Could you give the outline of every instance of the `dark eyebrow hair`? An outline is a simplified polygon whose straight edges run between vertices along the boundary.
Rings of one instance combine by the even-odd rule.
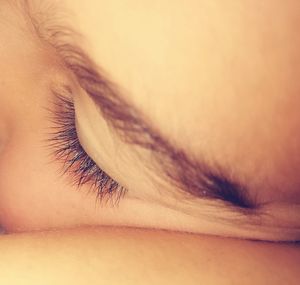
[[[65,67],[73,73],[80,85],[90,97],[94,100],[103,116],[111,127],[117,132],[121,139],[125,142],[151,151],[157,166],[167,180],[177,188],[191,197],[196,197],[209,200],[217,200],[222,201],[228,206],[238,211],[246,211],[256,209],[257,205],[249,196],[249,189],[240,183],[235,181],[218,166],[213,167],[202,161],[200,161],[189,155],[181,148],[177,147],[164,137],[150,124],[145,116],[133,106],[128,103],[125,99],[117,85],[110,81],[103,71],[97,66],[75,39],[80,35],[70,28],[64,25],[47,25],[37,22],[33,16],[31,19],[39,39],[52,46],[62,61]]]
[[[245,209],[254,209],[254,202],[249,198],[248,189],[239,183],[231,181],[225,173],[218,167],[213,168],[209,166],[202,161],[199,161],[190,156],[182,149],[178,148],[173,145],[148,123],[148,120],[133,106],[128,103],[123,97],[117,86],[100,74],[99,70],[86,54],[77,48],[71,45],[67,47],[68,51],[67,66],[74,72],[81,87],[86,91],[99,107],[100,111],[105,118],[109,125],[115,129],[124,142],[138,146],[151,151],[157,164],[171,183],[178,188],[196,197],[208,199],[221,200],[237,207]]]

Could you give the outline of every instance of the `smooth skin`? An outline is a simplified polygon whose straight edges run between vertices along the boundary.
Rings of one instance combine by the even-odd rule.
[[[119,229],[102,228],[100,229],[87,229],[4,236],[0,240],[1,257],[0,266],[1,271],[0,280],[1,284],[35,285],[40,284],[122,284],[126,285],[133,284],[196,284],[227,285],[241,284],[245,285],[282,284],[295,285],[299,283],[298,267],[300,260],[299,252],[292,246],[267,243],[208,237],[199,235],[191,235],[158,231]]]
[[[191,201],[192,214],[186,214],[186,205],[168,183],[161,181],[162,189],[148,182],[149,153],[140,152],[145,156],[145,165],[137,161],[136,149],[125,144],[107,128],[106,122],[98,116],[97,130],[101,130],[101,138],[93,137],[99,144],[93,145],[84,118],[95,117],[93,106],[71,72],[62,65],[62,60],[53,49],[37,38],[30,22],[22,9],[22,1],[0,1],[0,140],[1,144],[0,173],[0,223],[9,234],[0,238],[1,264],[0,280],[4,284],[65,284],[71,282],[75,284],[98,283],[105,279],[104,284],[171,284],[197,284],[202,281],[206,284],[297,284],[300,277],[297,268],[300,254],[298,246],[283,244],[243,241],[237,238],[276,240],[295,240],[299,231],[299,129],[299,42],[297,34],[299,23],[299,1],[249,1],[225,3],[221,1],[192,1],[183,6],[182,1],[134,1],[64,1],[58,3],[50,1],[29,1],[35,11],[49,12],[54,7],[66,7],[69,23],[85,37],[81,44],[92,57],[121,88],[126,99],[148,117],[152,124],[173,142],[198,158],[215,161],[251,186],[252,192],[266,207],[266,219],[262,218],[259,227],[241,223],[225,223],[220,218],[230,214],[219,204],[209,205],[200,199]],[[72,178],[60,173],[61,162],[54,160],[45,142],[51,124],[47,110],[54,98],[48,87],[57,82],[70,85],[76,93],[75,104],[77,120],[82,123],[78,131],[83,146],[92,158],[115,179],[130,190],[117,208],[95,206],[95,197],[85,185],[78,191],[72,184]],[[142,227],[150,230],[108,229],[103,225]],[[98,229],[79,229],[68,232],[65,228],[91,226]],[[155,231],[159,228],[179,231],[183,233]],[[50,229],[61,229],[54,232],[42,232]],[[220,237],[209,237],[204,234],[215,234]],[[237,239],[223,239],[230,235]],[[197,233],[191,236],[186,231]]]
[[[2,135],[0,170],[0,222],[9,231],[23,231],[83,225],[123,225],[194,232],[263,240],[298,240],[300,235],[299,184],[299,92],[299,45],[297,36],[300,4],[296,1],[267,1],[264,5],[254,1],[232,2],[226,5],[221,1],[190,1],[188,6],[177,0],[170,5],[165,0],[140,3],[129,1],[67,1],[58,3],[50,1],[30,1],[29,17],[24,11],[23,1],[1,1],[1,8],[1,92],[1,117]],[[249,194],[260,206],[260,213],[254,223],[248,216],[241,217],[217,201],[211,202],[201,199],[183,199],[180,190],[161,176],[161,170],[154,165],[151,153],[122,141],[107,124],[74,76],[63,64],[64,60],[58,52],[38,37],[30,19],[34,19],[46,40],[48,27],[68,24],[83,35],[77,42],[101,68],[111,81],[118,85],[124,99],[146,117],[152,126],[171,142],[191,156],[221,168],[249,188]],[[78,136],[83,147],[102,169],[129,191],[117,208],[95,206],[95,196],[86,185],[76,192],[70,175],[61,175],[62,161],[55,161],[47,142],[52,125],[48,110],[55,99],[49,88],[55,84],[69,85],[74,95]]]

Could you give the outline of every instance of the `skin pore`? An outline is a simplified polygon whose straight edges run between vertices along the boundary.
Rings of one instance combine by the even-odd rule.
[[[1,68],[4,74],[1,78],[1,117],[0,206],[0,223],[9,232],[37,230],[78,226],[119,225],[166,229],[253,239],[291,241],[300,238],[299,158],[300,124],[298,111],[299,99],[299,59],[297,29],[299,22],[299,4],[295,1],[267,1],[263,5],[252,1],[224,4],[220,1],[191,1],[185,6],[178,0],[170,6],[168,1],[154,1],[143,3],[136,1],[104,1],[100,3],[64,0],[64,4],[73,28],[84,36],[81,46],[101,68],[106,77],[118,86],[120,96],[142,115],[155,130],[179,149],[183,149],[189,156],[212,166],[216,165],[249,189],[249,196],[257,202],[258,207],[244,213],[223,202],[186,196],[162,175],[149,150],[124,141],[103,116],[72,70],[68,69],[65,58],[51,45],[45,28],[38,35],[28,14],[22,12],[22,5],[13,5],[5,1],[1,3]],[[61,162],[55,161],[46,143],[52,123],[47,110],[55,99],[50,88],[54,86],[69,86],[75,103],[76,125],[81,145],[99,167],[128,190],[116,208],[108,204],[95,203],[95,193],[89,193],[89,185],[82,186],[78,192],[68,172],[61,176]],[[56,24],[49,21],[49,7],[42,1],[31,1],[30,10],[39,27]],[[38,18],[38,11],[42,11],[45,16]],[[40,19],[48,19],[45,24]]]

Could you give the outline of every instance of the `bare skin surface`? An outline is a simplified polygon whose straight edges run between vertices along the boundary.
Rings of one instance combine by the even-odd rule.
[[[150,284],[205,284],[209,285],[238,284],[248,285],[257,284],[282,284],[297,285],[299,280],[298,267],[300,260],[299,250],[290,245],[278,245],[270,243],[243,241],[185,234],[143,230],[102,228],[98,229],[83,229],[5,236],[0,237],[0,245],[1,255],[0,268],[1,272],[0,279],[1,284],[19,285],[52,284],[141,284],[145,285]]]
[[[299,1],[254,1],[233,2],[227,5],[220,1],[190,1],[189,5],[182,7],[182,1],[176,1],[170,6],[168,1],[64,1],[28,1],[31,5],[31,11],[24,10],[24,1],[0,1],[0,223],[9,234],[0,237],[0,284],[100,284],[142,284],[220,284],[299,284],[299,248],[290,244],[242,241],[238,238],[274,241],[299,241],[299,220],[299,86]],[[69,11],[66,17],[74,29],[82,34],[80,45],[107,76],[121,90],[120,97],[130,104],[147,118],[151,126],[191,157],[221,166],[229,176],[246,183],[251,197],[257,199],[258,207],[244,213],[221,201],[182,196],[182,190],[165,180],[149,151],[124,142],[109,125],[61,54],[52,46],[43,25],[56,26],[52,18],[58,2],[62,4],[60,12]],[[49,130],[54,127],[48,113],[56,99],[51,90],[52,85],[68,86],[75,104],[76,129],[82,146],[97,165],[128,190],[118,207],[99,203],[89,185],[75,186],[71,172],[61,172],[63,162],[54,157],[49,142]],[[131,226],[150,230],[108,229],[104,225],[120,227]],[[68,227],[100,227],[96,229],[64,230]],[[173,232],[165,233],[157,229],[198,233],[194,235]],[[43,231],[57,228],[57,233]],[[210,238],[204,234],[219,235]],[[36,26],[42,27],[39,35]],[[237,239],[226,239],[229,235]]]
[[[271,1],[258,7],[251,1],[225,6],[218,0],[213,6],[211,1],[190,1],[189,5],[182,7],[181,1],[175,1],[169,8],[166,1],[137,5],[135,1],[86,1],[67,1],[60,3],[49,1],[31,1],[27,11],[23,1],[1,1],[0,38],[1,92],[0,103],[1,113],[0,208],[0,223],[10,232],[88,225],[109,225],[167,229],[262,240],[298,240],[300,235],[299,214],[299,111],[299,84],[295,78],[299,75],[299,52],[297,39],[299,2],[291,0],[283,3]],[[98,78],[103,73],[119,88],[118,98],[126,102],[147,121],[148,125],[175,148],[173,154],[183,153],[192,161],[196,160],[213,174],[218,168],[231,181],[230,185],[242,183],[239,192],[248,195],[255,203],[245,214],[240,207],[218,199],[205,199],[210,189],[201,186],[199,177],[190,177],[190,173],[202,174],[203,169],[192,164],[183,176],[184,165],[176,175],[188,186],[178,185],[169,179],[154,157],[153,151],[126,142],[127,130],[121,139],[96,106],[82,79],[68,64],[69,49],[63,54],[55,44],[65,45],[65,40],[53,39],[53,34],[58,34],[67,23],[72,23],[70,27],[81,34],[81,38],[72,39],[97,65]],[[68,86],[75,108],[76,132],[84,149],[97,166],[128,191],[116,208],[96,200],[97,189],[90,191],[91,182],[81,186],[77,192],[72,173],[61,171],[65,158],[54,157],[49,141],[54,127],[48,113],[56,99],[50,89],[54,86]],[[182,164],[182,159],[170,161],[170,156],[160,158],[175,167]],[[211,188],[223,188],[214,182],[210,182]],[[196,196],[185,193],[194,187]],[[146,132],[136,134],[137,139],[145,137]],[[278,16],[275,21],[269,7]]]

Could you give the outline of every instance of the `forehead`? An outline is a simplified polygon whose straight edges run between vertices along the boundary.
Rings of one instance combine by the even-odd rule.
[[[173,1],[128,1],[77,1],[65,0],[66,4],[76,16],[75,26],[81,29],[88,42],[88,51],[97,62],[122,89],[130,101],[145,113],[164,134],[197,155],[217,161],[253,182],[254,186],[256,181],[267,181],[271,188],[297,189],[300,183],[296,177],[300,166],[298,145],[300,141],[299,98],[299,84],[300,64],[298,31],[300,4],[296,1],[264,1],[244,1],[240,3],[219,1]]]
[[[280,4],[281,1],[266,1],[264,6],[258,1],[244,1],[238,4],[225,4],[221,1],[191,1],[185,2],[177,1],[138,1],[89,1],[85,4],[80,1],[65,0],[71,11],[75,12],[77,19],[74,25],[79,27],[88,40],[88,49],[100,66],[126,91],[126,95],[142,108],[146,105],[148,110],[153,111],[152,117],[164,115],[169,118],[174,112],[174,105],[180,104],[180,112],[175,112],[181,121],[197,115],[199,120],[209,122],[212,113],[212,121],[217,113],[223,114],[232,107],[244,113],[250,107],[257,106],[274,108],[278,101],[285,101],[284,106],[290,108],[289,103],[295,99],[299,86],[296,82],[299,74],[299,51],[298,29],[300,4],[295,1],[290,1]]]

